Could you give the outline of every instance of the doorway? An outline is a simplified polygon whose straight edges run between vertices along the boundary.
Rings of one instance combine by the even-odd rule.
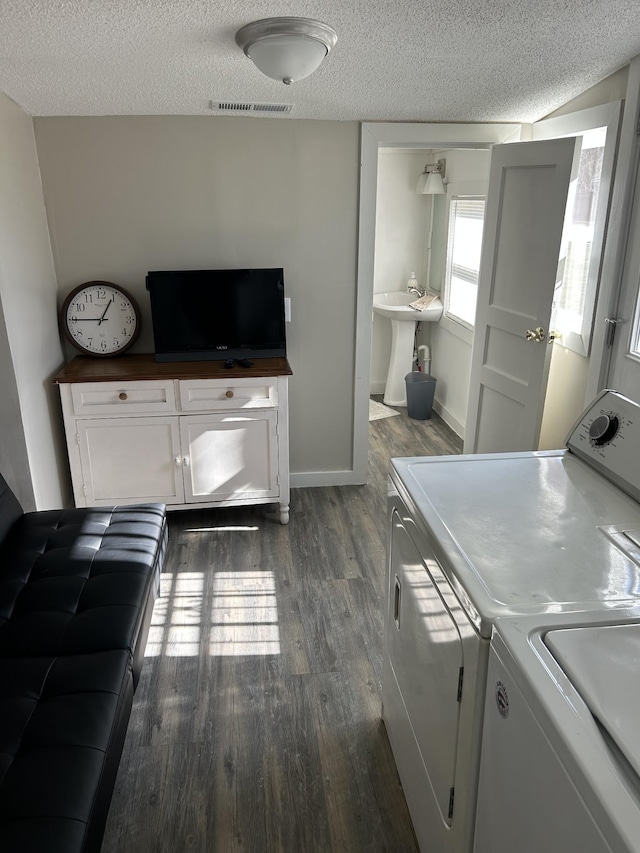
[[[361,177],[356,335],[354,425],[354,482],[366,482],[368,403],[370,383],[371,326],[374,268],[375,221],[378,159],[381,150],[392,148],[418,150],[452,148],[490,148],[496,144],[521,141],[521,125],[441,125],[363,124],[361,139]],[[612,192],[607,224],[607,240],[601,263],[601,282],[597,300],[587,368],[585,403],[606,383],[609,350],[607,343],[607,319],[615,316],[628,224],[631,192],[629,186],[635,173],[635,133],[640,97],[640,57],[631,63],[625,101],[631,107],[625,110],[621,125],[616,167],[616,179]]]
[[[377,181],[380,150],[389,149],[437,150],[448,149],[490,149],[493,145],[520,140],[521,124],[488,124],[484,125],[379,123],[364,123],[361,129],[361,164],[356,332],[353,460],[354,460],[354,483],[365,483],[367,478],[368,417],[371,380],[372,309],[375,265],[375,248]]]
[[[380,150],[376,210],[376,234],[373,289],[374,295],[388,291],[405,291],[412,273],[420,290],[447,300],[446,315],[438,322],[430,322],[415,312],[417,353],[421,368],[437,377],[439,385],[438,412],[460,436],[469,387],[469,369],[483,221],[484,202],[489,176],[490,150],[467,148],[409,149],[387,148]],[[391,350],[391,322],[373,312],[371,369],[371,394],[382,394],[385,390]],[[419,194],[415,187],[425,167],[438,163],[444,179],[440,194]],[[413,368],[408,355],[402,376]],[[394,388],[405,387],[395,379]]]

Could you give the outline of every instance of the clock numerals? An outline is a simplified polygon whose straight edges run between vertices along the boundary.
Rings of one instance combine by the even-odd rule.
[[[70,293],[64,303],[61,316],[62,327],[67,338],[82,352],[88,355],[107,356],[119,355],[131,346],[137,338],[140,330],[140,315],[133,299],[121,288],[108,282],[87,282]]]

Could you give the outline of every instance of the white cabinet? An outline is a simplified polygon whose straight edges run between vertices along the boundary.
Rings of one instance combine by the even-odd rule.
[[[144,373],[169,373],[172,366],[149,364],[150,357],[130,357],[123,379],[101,380],[102,372],[87,360],[73,371],[68,365],[56,379],[60,388],[74,496],[77,507],[159,501],[174,509],[268,503],[279,503],[279,521],[287,524],[289,517],[288,401],[288,373],[264,376],[220,375],[221,366],[174,365],[180,372],[171,377],[132,379],[132,367],[143,358]],[[197,371],[198,377],[183,375]],[[201,376],[209,371],[217,375]]]

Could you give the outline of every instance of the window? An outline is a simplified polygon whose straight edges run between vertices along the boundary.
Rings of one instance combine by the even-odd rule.
[[[588,344],[581,350],[575,343],[572,347],[569,341],[581,338],[584,330],[586,339],[590,333],[596,294],[600,259],[600,244],[596,255],[593,251],[596,238],[596,218],[607,131],[606,126],[583,132],[578,174],[574,194],[567,212],[563,240],[565,248],[564,267],[561,284],[556,297],[554,325],[561,333],[568,346],[586,355]]]
[[[534,123],[532,130],[533,140],[577,136],[581,138],[581,152],[577,179],[572,187],[563,235],[562,279],[555,296],[552,323],[554,329],[562,334],[557,343],[584,356],[589,355],[595,310],[603,264],[606,230],[620,114],[620,103],[612,103]],[[605,281],[604,289],[605,299],[611,285]]]
[[[446,266],[445,275],[445,307],[446,315],[470,328],[474,327],[485,208],[485,197],[453,196],[450,200]]]

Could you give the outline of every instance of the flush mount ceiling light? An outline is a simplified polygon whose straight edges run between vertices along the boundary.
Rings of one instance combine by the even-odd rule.
[[[445,194],[445,189],[443,179],[445,167],[445,160],[440,160],[435,164],[427,164],[424,171],[419,177],[416,188],[416,193],[421,194]]]
[[[320,65],[325,57],[337,42],[337,33],[330,26],[312,19],[296,17],[266,18],[246,25],[236,32],[236,43],[253,62],[260,71],[267,76],[288,85],[312,74]]]

